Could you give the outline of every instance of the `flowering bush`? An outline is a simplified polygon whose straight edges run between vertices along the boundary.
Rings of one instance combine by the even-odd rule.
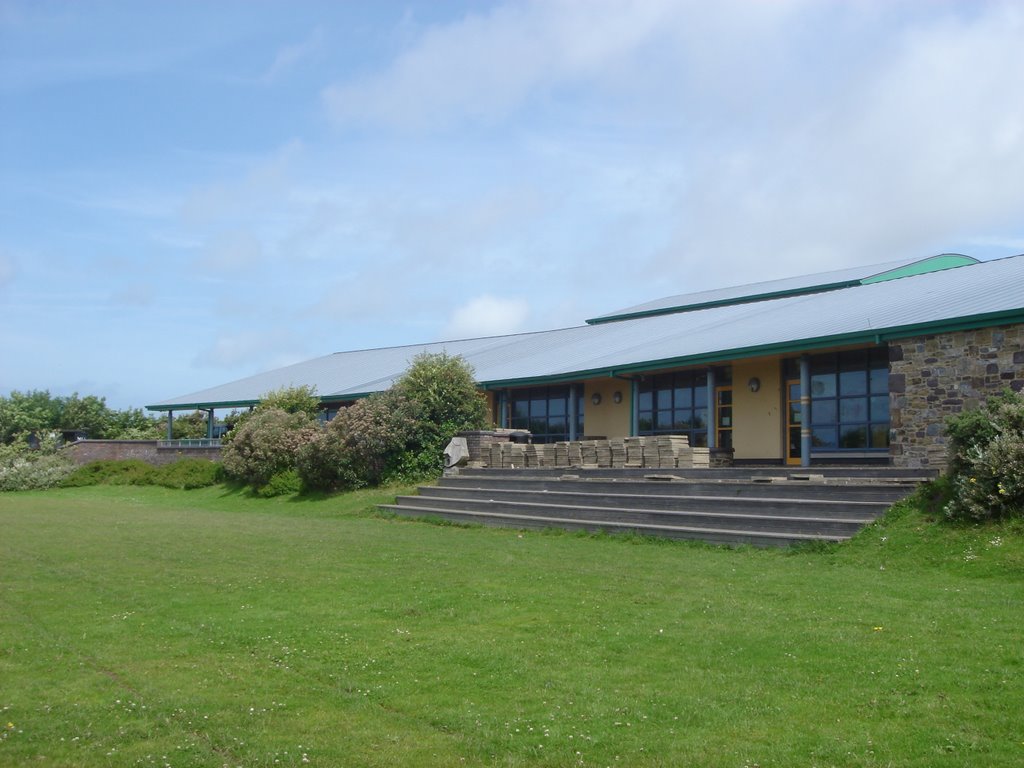
[[[58,486],[74,469],[74,465],[60,455],[44,455],[38,457],[22,456],[3,462],[0,466],[0,491],[39,490]]]
[[[275,475],[295,468],[297,455],[301,447],[315,439],[321,428],[306,413],[289,413],[277,408],[257,409],[236,431],[232,439],[223,449],[222,456],[224,469],[228,475],[256,488],[266,485]]]
[[[59,439],[50,435],[43,435],[37,449],[32,449],[23,438],[9,445],[0,444],[0,491],[38,490],[58,486],[74,469],[74,465],[59,453]]]
[[[417,409],[414,403],[393,390],[365,398],[339,411],[337,415],[314,440],[302,447],[298,454],[297,467],[304,487],[313,490],[332,490],[349,489],[378,484],[391,474],[400,461],[415,431]]]
[[[950,440],[950,468],[952,498],[944,507],[945,514],[952,519],[982,520],[1024,516],[1024,396],[1008,392],[989,401],[982,409],[962,414],[949,420],[947,430]]]

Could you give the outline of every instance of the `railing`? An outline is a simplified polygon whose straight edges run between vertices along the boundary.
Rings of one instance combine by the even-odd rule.
[[[194,438],[192,439],[166,440],[161,440],[157,441],[157,449],[202,448],[219,448],[222,444],[221,439],[217,438]]]

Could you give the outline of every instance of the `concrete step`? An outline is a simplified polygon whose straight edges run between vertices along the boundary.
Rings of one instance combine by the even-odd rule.
[[[647,496],[703,496],[764,499],[811,499],[832,500],[840,498],[852,501],[870,501],[891,504],[909,494],[916,485],[908,483],[871,483],[863,481],[841,483],[783,481],[766,483],[748,480],[721,481],[677,480],[660,481],[626,478],[613,479],[606,478],[564,479],[506,475],[460,476],[441,477],[438,486],[448,488],[459,488],[559,492],[579,492],[593,494],[641,494]]]
[[[843,541],[849,537],[842,535],[818,535],[769,531],[727,529],[712,527],[691,527],[679,525],[642,524],[620,521],[607,521],[578,518],[567,518],[548,515],[518,514],[509,515],[504,513],[485,511],[470,512],[447,509],[443,507],[413,507],[397,504],[380,507],[402,516],[438,518],[467,523],[477,523],[492,526],[540,530],[553,527],[568,530],[585,530],[593,532],[627,533],[699,541],[736,546],[745,544],[764,547],[775,546],[781,547],[814,541]]]
[[[759,514],[782,516],[797,516],[870,520],[882,514],[890,504],[884,501],[864,500],[735,496],[687,495],[684,487],[674,486],[680,493],[643,493],[644,488],[631,488],[625,483],[613,493],[591,493],[581,484],[574,484],[564,490],[487,488],[445,485],[419,488],[420,497],[441,497],[474,501],[499,501],[513,503],[537,503],[589,508],[593,507],[630,508],[654,511],[665,510],[682,510],[723,514],[755,512]]]
[[[591,478],[642,479],[650,475],[669,475],[692,480],[714,480],[764,478],[792,479],[798,481],[808,477],[819,477],[835,481],[863,479],[871,480],[902,481],[914,484],[936,478],[937,472],[933,470],[909,469],[884,466],[816,466],[808,468],[780,466],[742,466],[692,469],[678,468],[673,469],[641,468],[528,468],[506,469],[478,468],[459,468],[459,475],[465,477],[479,477],[491,475],[515,475],[520,477],[553,478],[566,474],[576,474],[583,478]]]
[[[660,509],[582,503],[526,502],[520,499],[468,498],[456,498],[441,496],[407,496],[396,499],[396,505],[405,509],[445,509],[452,513],[496,513],[510,518],[518,516],[625,523],[649,526],[662,526],[762,532],[796,533],[820,536],[851,536],[882,512],[855,517],[823,517],[810,514],[803,516],[793,514],[773,515],[754,506],[748,511],[712,512],[686,508]]]
[[[841,541],[847,539],[916,487],[916,477],[909,472],[871,468],[874,478],[846,467],[828,473],[787,471],[776,467],[751,476],[749,468],[726,470],[496,470],[466,470],[440,479],[438,485],[419,488],[419,495],[402,497],[384,508],[397,514],[523,528],[561,527],[571,529],[621,531],[730,544],[785,545],[803,541]]]

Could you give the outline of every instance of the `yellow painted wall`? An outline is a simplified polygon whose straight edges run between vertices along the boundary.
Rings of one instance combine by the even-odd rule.
[[[481,391],[481,395],[486,405],[487,417],[489,423],[493,425],[497,424],[497,415],[496,406],[497,400],[496,393],[492,392]]]
[[[629,437],[631,417],[631,382],[620,379],[603,378],[584,381],[584,429],[587,437]],[[592,402],[593,393],[601,393],[601,403],[595,406]],[[614,401],[614,393],[617,391],[622,393],[622,400],[617,405]]]
[[[780,360],[776,358],[758,358],[734,362],[732,368],[733,381],[734,425],[733,442],[736,459],[781,459],[783,455],[783,397]],[[760,379],[760,388],[756,393],[750,391],[748,384],[752,376]]]

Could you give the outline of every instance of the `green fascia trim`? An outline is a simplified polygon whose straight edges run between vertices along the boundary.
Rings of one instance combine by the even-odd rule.
[[[213,408],[242,407],[255,406],[259,401],[257,400],[242,400],[238,401],[224,401],[188,403],[187,402],[179,403],[150,405],[144,406],[145,409],[158,412],[163,411],[198,410]]]
[[[659,359],[610,368],[591,369],[547,377],[530,377],[482,383],[484,390],[547,383],[567,383],[600,376],[611,377],[625,373],[641,373],[667,368],[708,364],[771,355],[783,355],[858,344],[875,344],[921,335],[951,332],[1018,323],[1024,323],[1024,308],[961,318],[952,318],[940,321],[811,338],[788,342],[737,348],[698,355]]]
[[[682,305],[589,319],[584,322],[593,325],[660,315],[680,313],[718,307],[744,304],[774,299],[826,292],[859,285],[862,281],[854,280],[810,286],[806,286],[802,288],[758,294],[693,304]]]
[[[975,258],[959,254],[943,254],[927,258],[917,262],[863,279],[860,283],[866,285],[954,268],[979,263]]]
[[[189,403],[162,404],[142,406],[147,410],[156,412],[165,411],[198,410],[214,408],[218,409],[257,406],[261,400],[237,400],[235,401],[216,401]],[[365,397],[372,393],[361,393],[352,395],[336,396],[327,396],[319,398],[320,402],[325,403],[347,402]]]

